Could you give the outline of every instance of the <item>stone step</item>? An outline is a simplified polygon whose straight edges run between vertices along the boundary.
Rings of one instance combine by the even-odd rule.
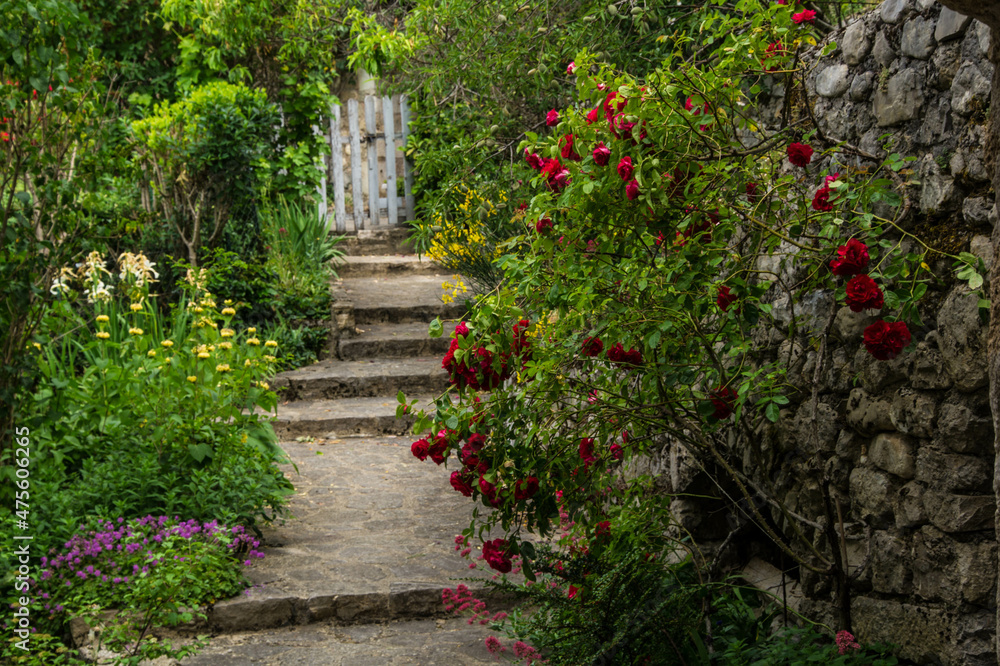
[[[408,415],[397,419],[396,414],[398,403],[394,397],[345,398],[326,400],[298,401],[280,405],[277,420],[272,424],[276,433],[281,439],[293,439],[297,437],[320,437],[328,439],[362,435],[372,436],[387,435],[404,435],[411,432],[414,419]],[[425,409],[433,408],[433,396],[416,396],[407,394],[408,402],[415,397],[419,398],[418,407]]]
[[[365,325],[391,323],[429,322],[436,317],[444,319],[459,319],[467,312],[463,301],[444,304],[441,297],[445,293],[440,284],[448,279],[433,275],[411,275],[403,277],[365,278],[345,278],[338,283],[345,297],[353,304],[354,324],[364,329]]]
[[[291,463],[280,466],[297,490],[288,500],[293,520],[263,528],[265,556],[246,571],[254,587],[234,598],[217,602],[208,614],[208,627],[214,633],[229,633],[327,621],[350,624],[446,616],[441,599],[441,589],[456,587],[459,579],[488,577],[495,573],[479,560],[475,571],[455,550],[454,537],[468,524],[475,505],[450,487],[448,468],[416,459],[410,451],[411,437],[376,437],[347,437],[328,442],[284,440],[281,444]],[[492,610],[506,610],[503,598],[483,592],[486,584],[465,581]]]
[[[449,618],[412,620],[378,624],[342,625],[333,622],[217,636],[200,652],[181,661],[181,666],[244,666],[251,664],[318,666],[434,666],[493,666],[498,662],[485,646],[485,638],[496,633],[488,627],[476,623],[469,625],[464,618]]]
[[[425,256],[420,257],[412,254],[402,254],[400,255],[374,255],[346,256],[340,259],[334,267],[338,276],[344,278],[375,277],[420,275],[441,275],[443,281],[449,275],[447,271],[431,261]]]
[[[444,322],[444,335],[438,338],[430,338],[428,334],[428,324],[423,322],[413,322],[398,324],[370,324],[356,330],[355,337],[344,337],[339,340],[338,357],[344,360],[352,360],[375,357],[387,358],[444,355],[449,347],[451,335],[455,326],[455,322]]]
[[[389,398],[394,397],[400,389],[409,394],[436,394],[444,391],[448,386],[448,374],[442,369],[440,356],[401,359],[395,358],[379,358],[345,361],[328,359],[304,368],[278,374],[271,383],[279,392],[280,401],[329,400],[340,398],[383,396]]]
[[[379,228],[374,230],[363,230],[346,234],[337,247],[348,256],[373,255],[387,255],[411,253],[413,251],[407,242],[411,229],[406,225]]]

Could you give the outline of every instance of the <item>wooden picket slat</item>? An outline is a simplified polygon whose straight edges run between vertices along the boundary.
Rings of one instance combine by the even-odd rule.
[[[410,110],[407,95],[400,95],[400,108],[402,143],[402,148],[404,152],[404,185],[405,207],[406,220],[411,221],[415,219],[415,202],[413,194],[413,173],[412,164],[408,156],[405,155],[409,134]]]
[[[360,133],[359,122],[359,106],[357,100],[349,99],[348,104],[349,127],[351,146],[351,171],[353,206],[353,213],[355,230],[360,230],[364,228],[364,205],[362,189]]]
[[[378,201],[379,189],[376,126],[376,116],[375,97],[367,96],[365,102],[366,135],[368,155],[369,213],[370,228],[375,229],[379,221],[379,212]]]
[[[394,129],[394,112],[391,98],[386,96],[382,98],[383,124],[385,139],[385,153],[387,196],[387,210],[388,224],[392,226],[396,225],[398,221],[398,212],[396,190],[396,145]]]
[[[332,108],[332,112],[330,116],[330,140],[331,152],[330,157],[332,169],[335,199],[335,225],[337,233],[342,234],[346,231],[346,217],[344,193],[343,153],[341,137],[341,109],[339,104],[334,104]]]

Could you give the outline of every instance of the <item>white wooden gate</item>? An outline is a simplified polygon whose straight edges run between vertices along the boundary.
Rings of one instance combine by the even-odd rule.
[[[364,98],[364,134],[361,129],[358,100],[352,99],[346,101],[348,128],[342,128],[342,106],[336,105],[331,108],[328,138],[332,149],[323,169],[324,173],[319,193],[320,213],[338,233],[398,225],[401,209],[407,221],[414,219],[414,206],[412,165],[402,152],[409,134],[410,109],[405,95],[391,97],[368,96]],[[404,196],[397,196],[397,182],[400,165],[402,169]],[[327,205],[328,191],[333,189],[334,209],[332,217]],[[351,202],[350,213],[347,206],[348,196]]]

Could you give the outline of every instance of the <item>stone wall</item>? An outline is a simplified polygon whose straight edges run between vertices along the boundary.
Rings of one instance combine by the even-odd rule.
[[[952,262],[941,259],[932,266],[944,281],[929,291],[922,314],[926,327],[914,331],[915,349],[887,363],[873,359],[862,345],[862,330],[876,318],[837,307],[830,292],[805,299],[798,311],[818,322],[831,321],[822,344],[816,329],[789,341],[780,330],[767,331],[778,351],[790,358],[789,379],[801,390],[777,426],[763,434],[748,466],[766,474],[785,506],[817,525],[827,521],[822,489],[825,478],[842,506],[847,562],[854,579],[852,610],[855,631],[864,642],[887,641],[902,645],[902,656],[922,664],[994,665],[997,565],[993,486],[993,426],[989,408],[985,334],[975,294],[950,279]],[[930,0],[885,0],[875,11],[855,18],[804,57],[806,94],[789,93],[800,117],[810,109],[827,144],[845,142],[858,151],[844,150],[816,168],[844,171],[862,165],[858,152],[884,157],[885,134],[893,141],[893,151],[914,157],[909,196],[914,212],[906,226],[954,254],[968,249],[986,259],[992,225],[989,179],[981,158],[992,68],[987,59],[989,29]],[[786,594],[802,611],[838,629],[830,580],[786,564]],[[766,588],[780,584],[781,557],[759,536],[749,535],[733,560],[751,581]],[[677,448],[667,447],[661,459],[652,461],[666,489],[708,491],[696,469],[679,473]],[[722,539],[740,519],[737,511],[720,521],[679,502],[680,516],[708,543]],[[774,76],[761,105],[764,121],[777,125],[783,113],[788,80]],[[805,527],[819,548],[831,551],[823,529]],[[826,57],[820,54],[829,41],[838,47]],[[787,528],[777,510],[771,512],[776,524]]]

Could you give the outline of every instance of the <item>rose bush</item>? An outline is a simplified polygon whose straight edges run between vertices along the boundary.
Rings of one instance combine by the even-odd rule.
[[[855,153],[850,162],[832,162],[835,147],[802,127],[763,127],[751,108],[770,67],[792,68],[802,35],[786,7],[751,4],[746,13],[712,19],[719,42],[710,67],[699,68],[676,53],[643,80],[636,80],[582,51],[574,57],[578,105],[564,109],[546,137],[528,132],[517,153],[524,156],[522,179],[530,182],[521,234],[500,246],[503,283],[476,303],[474,314],[456,335],[445,361],[458,401],[443,395],[432,412],[419,413],[415,428],[449,432],[445,463],[457,457],[462,466],[455,489],[477,501],[476,524],[505,530],[504,553],[521,555],[526,576],[539,564],[527,534],[549,535],[563,505],[580,536],[642,518],[643,529],[634,538],[651,554],[663,549],[670,525],[669,510],[651,508],[648,478],[625,473],[629,462],[673,439],[725,478],[747,501],[752,520],[788,555],[819,574],[837,575],[835,556],[818,548],[808,525],[779,534],[757,508],[763,495],[790,526],[800,522],[751,480],[762,462],[751,454],[763,431],[779,419],[790,394],[811,389],[789,384],[787,354],[776,354],[757,333],[773,329],[793,340],[824,339],[840,304],[863,310],[881,309],[890,320],[866,331],[864,345],[876,362],[899,355],[912,340],[907,322],[921,328],[917,303],[931,281],[925,246],[884,214],[902,201],[892,179],[905,164],[897,155],[878,165]],[[812,317],[774,318],[775,302],[799,304],[806,295],[833,291],[833,307]],[[589,541],[588,552],[596,557],[621,545],[614,537]],[[514,321],[531,351],[516,358]],[[582,567],[566,575],[575,586],[585,587],[589,573]],[[570,135],[581,160],[561,160]],[[777,42],[788,46],[770,50],[765,67],[757,56]],[[539,486],[529,497],[520,489],[533,477]],[[814,207],[817,188],[827,190]],[[540,234],[538,220],[549,220]]]

